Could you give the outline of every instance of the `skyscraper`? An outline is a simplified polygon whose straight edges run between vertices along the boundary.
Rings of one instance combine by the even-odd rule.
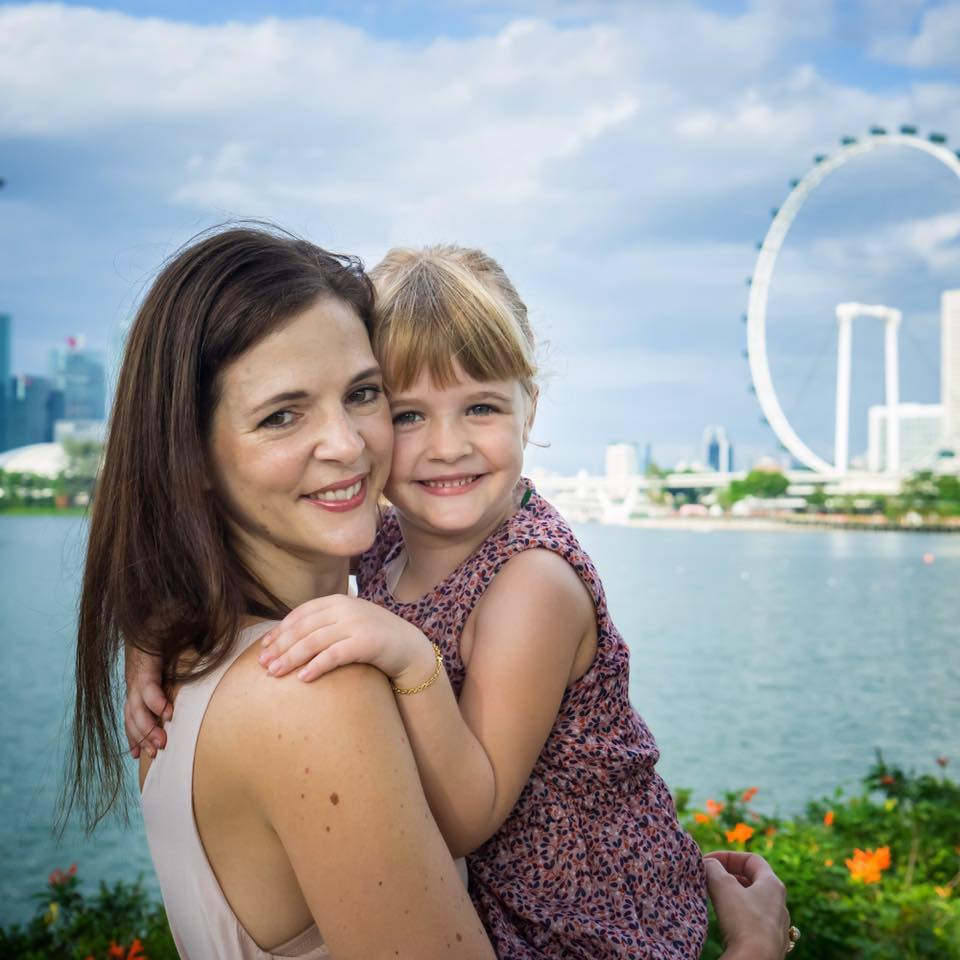
[[[733,450],[724,427],[717,425],[706,427],[703,438],[703,459],[706,466],[717,472],[731,472],[733,468]]]
[[[12,387],[8,400],[7,445],[10,449],[37,443],[49,442],[52,438],[52,414],[54,410],[56,392],[52,391],[50,381],[45,378],[20,375],[11,379]]]
[[[11,448],[7,438],[8,432],[8,422],[10,403],[11,375],[11,317],[7,314],[0,313],[0,450],[5,450]]]
[[[941,332],[941,403],[943,410],[943,437],[942,448],[947,451],[952,451],[954,458],[960,458],[960,290],[949,290],[942,293]]]
[[[621,443],[608,444],[605,451],[605,474],[608,477],[620,478],[637,475],[638,471],[638,460],[636,443]]]
[[[106,380],[103,354],[99,351],[82,349],[74,338],[69,338],[67,351],[56,351],[51,355],[53,380],[55,384],[63,393],[63,420],[103,421],[105,417],[106,395]]]

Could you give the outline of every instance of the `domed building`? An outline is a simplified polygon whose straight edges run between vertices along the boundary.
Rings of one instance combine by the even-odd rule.
[[[52,478],[56,477],[65,470],[68,464],[68,457],[61,443],[50,442],[27,445],[0,453],[0,470],[9,473],[25,473]]]

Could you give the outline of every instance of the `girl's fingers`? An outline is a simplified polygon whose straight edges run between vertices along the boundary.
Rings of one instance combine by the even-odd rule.
[[[332,644],[345,638],[341,630],[334,632],[333,625],[328,625],[313,631],[297,640],[282,653],[268,663],[267,670],[270,675],[277,677],[284,676],[292,670],[301,667],[328,648]]]
[[[316,612],[306,615],[293,627],[289,629],[279,626],[270,631],[272,638],[270,642],[258,656],[258,661],[261,665],[266,666],[304,640],[309,635],[334,624],[329,615],[321,612]],[[300,663],[306,662],[302,659]]]
[[[145,706],[154,716],[167,718],[168,711],[172,716],[172,706],[168,701],[166,696],[159,684],[151,681],[146,684],[139,693]]]
[[[143,747],[151,757],[155,755],[155,751],[166,747],[166,734],[162,727],[160,717],[147,707],[140,691],[131,691],[124,708],[125,731],[131,751],[136,746]],[[167,709],[171,709],[164,696],[163,698]]]
[[[352,663],[369,663],[369,657],[364,649],[364,645],[349,638],[345,638],[334,642],[310,661],[297,675],[299,679],[305,682],[309,682],[339,667]]]

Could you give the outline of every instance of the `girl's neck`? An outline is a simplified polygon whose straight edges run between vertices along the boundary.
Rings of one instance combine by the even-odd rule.
[[[420,528],[415,521],[398,513],[397,517],[403,537],[406,563],[398,581],[395,594],[402,602],[419,598],[441,583],[462,563],[477,550],[479,546],[515,512],[517,506],[512,501],[505,505],[503,512],[484,528],[465,534],[445,535]]]

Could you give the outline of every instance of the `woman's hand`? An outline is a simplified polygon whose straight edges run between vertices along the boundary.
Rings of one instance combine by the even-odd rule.
[[[299,667],[298,678],[311,681],[340,666],[350,663],[365,663],[377,667],[399,687],[413,686],[431,675],[436,663],[433,647],[421,631],[401,618],[380,607],[365,600],[338,594],[309,601],[296,608],[277,626],[268,631],[262,642],[264,649],[258,659],[272,676],[282,676]]]
[[[142,749],[152,758],[166,745],[166,735],[161,724],[173,717],[173,707],[162,688],[162,671],[160,658],[146,653],[127,643],[125,651],[126,700],[124,706],[124,725],[131,756],[138,760]]]
[[[782,960],[788,950],[790,919],[786,907],[786,889],[766,861],[757,854],[732,851],[717,851],[705,855],[708,888],[724,938],[726,949],[722,957],[728,960]]]

